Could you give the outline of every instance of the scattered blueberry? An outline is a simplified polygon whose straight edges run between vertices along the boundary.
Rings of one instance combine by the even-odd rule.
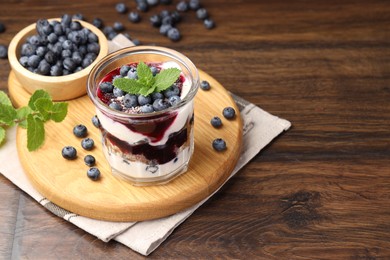
[[[80,125],[76,125],[73,129],[73,132],[76,137],[78,137],[83,138],[87,136],[88,131],[86,126],[81,124],[78,124]]]
[[[176,5],[176,9],[181,12],[185,12],[189,10],[189,4],[185,1],[181,1]]]
[[[212,118],[210,122],[213,127],[218,128],[222,126],[222,120],[217,116],[216,116]]]
[[[7,58],[7,57],[8,53],[7,55],[8,50],[7,46],[6,46],[2,44],[0,44],[0,58],[3,59]]]
[[[173,41],[179,41],[181,37],[180,32],[178,29],[173,27],[174,28],[169,29],[167,33],[168,38],[172,40]]]
[[[162,21],[161,22],[161,17],[158,15],[154,15],[150,17],[150,21],[152,25],[152,26],[157,27],[159,27],[160,26]]]
[[[91,167],[95,165],[96,164],[96,160],[94,156],[90,155],[86,155],[84,158],[84,161],[87,166]]]
[[[95,167],[92,167],[88,169],[87,174],[87,175],[90,179],[95,181],[99,179],[100,175],[100,171],[99,169]]]
[[[84,20],[84,18],[83,14],[79,13],[75,14],[72,16],[72,19]]]
[[[116,11],[119,13],[123,14],[127,12],[127,8],[125,4],[123,3],[117,3],[115,7]]]
[[[113,26],[113,29],[117,32],[121,32],[125,30],[125,29],[124,25],[120,22],[115,22]]]
[[[96,27],[100,29],[102,29],[104,24],[103,25],[103,20],[99,18],[94,18],[92,22],[92,24]]]
[[[90,138],[85,138],[81,141],[81,145],[83,149],[88,150],[92,150],[94,147],[94,140]]]
[[[139,11],[146,12],[148,11],[149,7],[147,3],[147,2],[142,1],[138,1],[137,4],[137,8]]]
[[[3,33],[4,32],[6,28],[4,24],[0,22],[0,33]]]
[[[196,15],[198,19],[203,20],[207,18],[208,18],[208,13],[206,9],[204,8],[200,8],[196,11]]]
[[[154,6],[159,4],[159,0],[146,0],[147,4],[151,6]]]
[[[198,0],[190,0],[189,3],[189,5],[190,9],[194,10],[198,10],[200,7],[200,1]]]
[[[100,120],[98,119],[97,115],[94,115],[91,120],[93,124],[96,128],[100,128],[101,126]]]
[[[223,109],[223,116],[227,119],[233,119],[235,116],[235,112],[234,108],[230,107],[227,107]]]
[[[76,159],[77,155],[77,151],[74,147],[70,146],[65,146],[62,150],[62,155],[65,159],[72,160]]]
[[[212,19],[208,18],[203,21],[203,22],[206,29],[211,29],[215,27],[215,23]]]
[[[141,18],[138,12],[132,11],[134,12],[130,12],[128,15],[129,22],[130,21],[134,23],[136,23],[140,22]]]
[[[227,148],[226,143],[222,138],[216,138],[218,139],[214,139],[212,143],[212,147],[217,151],[222,151],[226,149]]]
[[[172,3],[172,0],[160,0],[161,4],[168,5]]]
[[[209,82],[204,80],[202,82],[201,80],[200,88],[203,90],[209,90],[211,88]]]
[[[167,35],[168,31],[172,28],[172,25],[168,24],[164,24],[160,26],[159,32],[163,35]]]

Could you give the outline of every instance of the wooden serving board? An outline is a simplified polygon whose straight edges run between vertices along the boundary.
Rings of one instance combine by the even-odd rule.
[[[20,160],[27,175],[36,189],[48,199],[63,208],[80,215],[96,219],[112,221],[140,221],[164,217],[176,213],[196,204],[210,195],[228,178],[237,162],[241,150],[242,136],[242,124],[238,109],[230,95],[217,81],[207,74],[200,70],[200,79],[209,81],[212,87],[209,91],[199,90],[195,99],[195,144],[194,153],[189,165],[188,171],[167,184],[155,186],[137,187],[112,175],[108,164],[103,154],[101,142],[100,131],[92,125],[91,119],[95,112],[95,108],[87,95],[68,101],[69,105],[68,115],[64,121],[60,123],[48,122],[45,126],[46,132],[45,143],[38,151],[29,152],[26,145],[27,141],[26,130],[18,127],[17,136],[17,146]],[[18,106],[26,105],[30,96],[19,83],[11,71],[9,78],[9,92],[13,101]],[[72,131],[74,126],[81,123],[85,124],[89,131],[88,137],[95,139],[95,149],[89,152],[82,149],[80,144],[81,140],[73,135]],[[92,154],[97,159],[97,166],[101,172],[101,178],[97,181],[90,180],[86,174],[88,167],[84,164],[83,157],[88,154]],[[62,148],[68,145],[74,146],[78,152],[78,159],[71,161],[65,160],[61,154]],[[225,139],[227,143],[227,150],[219,153],[212,148],[212,140],[219,137]],[[222,109],[227,106],[233,106],[238,114],[234,120],[226,120],[222,115]],[[210,125],[210,119],[216,115],[220,116],[224,125],[217,130]]]

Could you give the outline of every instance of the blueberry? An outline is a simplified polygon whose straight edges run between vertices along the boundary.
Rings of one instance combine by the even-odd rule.
[[[200,8],[196,11],[196,15],[198,19],[203,20],[207,18],[208,18],[208,13],[206,9],[204,8]]]
[[[37,48],[36,46],[29,43],[24,43],[22,46],[21,51],[21,55],[24,56],[28,56],[28,57],[35,54],[36,48]]]
[[[47,40],[51,43],[56,43],[58,41],[58,37],[56,33],[55,35],[54,31],[53,33],[50,33],[47,38]]]
[[[99,54],[100,49],[100,45],[98,43],[94,42],[93,43],[89,43],[87,46],[87,51],[91,53]]]
[[[177,23],[181,21],[181,16],[179,12],[177,11],[173,11],[171,15],[171,17],[173,21],[173,23]]]
[[[57,42],[57,44],[56,42],[50,50],[57,56],[60,56],[61,55],[63,50],[62,45],[62,43],[61,42]],[[38,53],[38,48],[37,50],[37,55]],[[43,47],[41,46],[37,48]]]
[[[126,108],[130,108],[138,106],[138,99],[136,95],[130,94],[126,94],[122,100],[123,103]]]
[[[198,10],[200,7],[200,1],[198,0],[190,0],[189,3],[189,5],[190,9],[194,10]]]
[[[171,16],[167,16],[163,18],[162,17],[161,24],[165,25],[169,24],[167,25],[174,25],[174,22],[172,17]]]
[[[91,43],[98,43],[98,38],[96,34],[92,32],[89,32],[87,35],[88,42]]]
[[[41,60],[37,68],[37,73],[41,75],[50,75],[50,71],[51,67],[49,63],[45,60]]]
[[[93,25],[98,28],[101,29],[103,28],[103,23],[102,19],[98,18],[94,18],[92,22]]]
[[[28,57],[26,56],[21,56],[20,60],[19,58],[19,62],[23,67],[27,67],[28,65]],[[0,48],[2,48],[1,46],[3,45],[0,45]]]
[[[162,18],[170,16],[170,11],[165,9],[161,11],[160,14],[159,14],[161,18]]]
[[[80,22],[76,21],[72,21],[70,25],[70,29],[73,31],[77,31],[82,29],[82,26]]]
[[[61,57],[64,59],[66,58],[70,58],[72,55],[72,51],[67,49],[63,49],[61,53]],[[55,57],[56,56],[53,56],[53,60]],[[48,55],[47,53],[45,56]]]
[[[6,28],[4,24],[0,22],[0,33],[3,33],[4,32]]]
[[[138,79],[138,77],[137,73],[136,68],[132,67],[128,72],[127,77],[131,79]]]
[[[125,29],[124,25],[120,22],[115,22],[113,26],[113,28],[116,32],[120,32],[125,30]]]
[[[120,71],[120,75],[124,77],[126,76],[131,67],[127,65],[123,65],[122,67],[121,65]]]
[[[141,41],[135,38],[134,38],[131,40],[135,46],[139,46],[141,43],[139,42]]]
[[[203,90],[209,90],[211,88],[209,82],[207,81],[201,81],[200,88]]]
[[[119,3],[117,4],[116,4],[115,8],[117,12],[123,14],[127,12],[127,8],[125,4],[123,3]]]
[[[27,42],[33,45],[38,45],[40,41],[40,36],[36,35],[31,35],[33,36],[28,37]]]
[[[113,93],[115,97],[121,97],[125,95],[125,92],[122,90],[118,88],[114,87],[113,89]]]
[[[147,104],[140,107],[140,112],[143,113],[150,113],[154,112],[154,109],[152,105],[151,104]]]
[[[105,26],[103,29],[103,33],[107,36],[111,33],[115,32],[116,31],[112,28],[114,27],[109,26]]]
[[[80,52],[81,55],[86,55],[87,53],[87,47],[84,45],[80,46],[79,45],[78,52]]]
[[[152,100],[154,101],[158,99],[164,99],[164,95],[160,92],[155,92],[151,94]]]
[[[61,23],[63,26],[63,28],[67,28],[69,27],[72,20],[71,16],[68,14],[64,14],[61,19]]]
[[[128,15],[128,20],[132,22],[132,23],[136,23],[140,22],[141,18],[138,12],[132,11],[134,12],[130,12]]]
[[[72,160],[76,159],[77,155],[77,151],[74,147],[70,146],[65,146],[62,150],[62,155],[65,159]]]
[[[72,59],[68,57],[69,58],[65,58],[63,61],[63,67],[71,72],[72,72],[76,69],[77,65]]]
[[[81,54],[79,53],[81,52],[73,52],[72,55],[72,59],[75,63],[76,65],[80,65],[82,62],[83,58]]]
[[[92,150],[94,147],[94,140],[90,138],[85,138],[81,141],[81,145],[83,149],[88,150]]]
[[[99,169],[95,167],[92,167],[88,169],[87,174],[87,175],[90,179],[95,181],[99,179],[100,175],[100,171]]]
[[[78,45],[82,42],[82,38],[80,34],[76,31],[71,31],[73,32],[70,32],[68,36],[69,40],[71,40],[71,42],[77,45]]]
[[[95,58],[87,57],[87,56],[83,59],[82,63],[82,67],[85,68],[89,66],[89,65],[93,63],[94,59]]]
[[[144,12],[147,12],[149,8],[148,4],[146,3],[148,2],[140,1],[138,2],[137,3],[137,10]]]
[[[28,59],[28,65],[33,68],[37,68],[41,60],[41,59],[42,58],[37,55],[31,55]]]
[[[61,24],[55,24],[53,27],[53,33],[54,33],[58,36],[60,36],[64,34],[64,32],[63,28]]]
[[[79,13],[75,14],[72,16],[72,19],[84,20],[84,18],[83,14]]]
[[[53,32],[53,28],[48,21],[49,20],[43,19],[41,19],[37,21],[36,26],[36,31],[37,31],[39,35],[44,37],[49,35],[49,34]]]
[[[212,19],[208,18],[203,21],[203,22],[206,29],[211,29],[215,27],[215,23]]]
[[[179,96],[175,95],[173,97],[172,95],[169,99],[169,103],[172,107],[173,106],[177,104],[181,101],[181,98]]]
[[[174,86],[172,86],[165,90],[164,91],[163,93],[166,98],[170,98],[170,97],[175,95],[179,96],[180,94],[180,89],[176,86],[172,85]]]
[[[53,65],[52,67],[51,65],[50,71],[50,75],[53,76],[59,76],[63,75],[63,71],[62,66]]]
[[[151,104],[152,100],[151,96],[149,96],[139,95],[138,98],[138,104],[141,106],[148,104]]]
[[[87,155],[84,157],[84,161],[87,166],[91,167],[95,165],[96,161],[95,157],[91,155]]]
[[[94,115],[91,120],[93,125],[97,128],[100,128],[101,126],[100,120],[98,119],[97,115]]]
[[[179,41],[181,37],[180,32],[178,29],[173,27],[174,28],[169,29],[167,33],[168,38],[172,40],[173,41]]]
[[[181,1],[176,5],[176,9],[181,12],[185,12],[189,10],[189,4],[185,1]]]
[[[231,107],[227,107],[223,109],[223,116],[228,119],[233,119],[235,116],[235,112],[234,108]]]
[[[120,104],[116,102],[111,102],[109,105],[109,107],[113,109],[118,111],[122,111],[122,108]]]
[[[2,44],[0,44],[0,58],[3,59],[7,58],[8,47]]]
[[[172,0],[160,0],[161,4],[168,5],[172,3]]]
[[[39,46],[36,50],[36,54],[41,57],[44,57],[46,53],[48,50],[48,48],[44,46]]]
[[[158,99],[153,102],[153,107],[155,111],[160,111],[168,108],[169,107],[169,103],[166,101],[162,99]]]
[[[152,66],[150,66],[150,70],[151,70],[153,76],[156,76],[159,72],[159,71],[158,67]]]
[[[100,83],[99,87],[101,91],[101,92],[105,93],[109,93],[113,92],[113,89],[114,87],[112,83],[107,81],[108,82],[104,82]]]
[[[86,126],[82,124],[80,124],[76,125],[73,129],[73,132],[76,137],[78,137],[83,138],[87,136],[88,132],[88,130]]]
[[[210,122],[213,127],[218,128],[222,126],[222,120],[217,116],[216,116],[212,118]]]
[[[157,27],[159,27],[160,26],[162,21],[161,22],[161,17],[158,15],[154,15],[150,17],[150,21],[152,25],[152,26]]]
[[[222,138],[216,138],[218,139],[214,139],[212,143],[212,147],[217,151],[222,151],[226,149],[227,148],[226,143]]]
[[[118,34],[118,33],[114,31],[114,32],[109,33],[107,37],[109,40],[113,40]]]
[[[72,41],[70,40],[65,40],[62,44],[62,48],[65,50],[72,50],[73,46]]]
[[[154,6],[159,4],[159,0],[146,0],[147,4],[151,6]]]

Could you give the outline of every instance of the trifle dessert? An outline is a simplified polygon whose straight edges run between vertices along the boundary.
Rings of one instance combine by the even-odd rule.
[[[161,184],[167,182],[186,171],[194,148],[193,126],[194,120],[194,107],[193,100],[199,85],[198,71],[192,62],[182,54],[167,48],[146,46],[139,46],[122,49],[109,55],[99,62],[92,70],[88,80],[88,94],[95,105],[97,118],[99,119],[104,153],[114,174],[118,175],[137,185]]]

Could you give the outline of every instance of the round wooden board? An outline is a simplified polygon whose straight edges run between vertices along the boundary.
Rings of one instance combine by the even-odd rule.
[[[228,178],[237,162],[241,150],[242,136],[242,124],[238,109],[230,95],[217,81],[207,74],[200,70],[200,79],[209,81],[212,87],[209,91],[199,90],[195,99],[195,144],[194,153],[187,172],[167,184],[155,186],[137,187],[112,175],[108,164],[102,151],[100,131],[92,125],[91,118],[95,113],[95,109],[88,96],[68,101],[69,105],[67,118],[61,123],[48,122],[45,126],[46,133],[44,145],[38,151],[30,152],[26,148],[27,138],[27,131],[18,127],[17,136],[17,146],[20,160],[27,175],[36,189],[46,198],[65,209],[80,215],[96,219],[112,221],[140,221],[164,217],[176,213],[196,204],[210,195]],[[15,105],[20,106],[26,105],[30,96],[19,83],[11,71],[9,78],[9,92]],[[86,151],[81,148],[81,139],[75,137],[72,132],[73,127],[80,123],[85,124],[89,131],[88,136],[94,139],[96,147],[91,151]],[[97,181],[90,180],[86,175],[88,167],[84,164],[83,159],[86,154],[93,154],[97,161],[97,166],[101,172],[101,178]],[[65,160],[61,155],[61,149],[67,145],[73,145],[78,150],[78,159],[71,161]],[[219,137],[226,139],[228,149],[223,152],[217,152],[211,147],[212,140]],[[222,109],[227,106],[233,106],[238,114],[234,120],[226,120],[222,115]],[[210,119],[216,115],[220,116],[224,125],[217,130],[210,125]]]

